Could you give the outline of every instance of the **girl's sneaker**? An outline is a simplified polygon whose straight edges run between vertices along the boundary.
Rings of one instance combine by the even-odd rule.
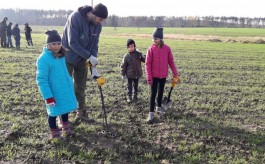
[[[135,101],[138,101],[138,97],[136,93],[133,97],[134,102]]]
[[[149,112],[148,117],[146,121],[149,125],[150,124],[154,123],[154,112]]]
[[[156,112],[160,114],[164,114],[165,112],[164,108],[162,107],[156,107]]]
[[[127,102],[130,103],[132,102],[132,96],[128,96],[127,98]]]

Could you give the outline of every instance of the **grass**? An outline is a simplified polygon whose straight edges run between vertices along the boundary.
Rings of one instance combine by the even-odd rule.
[[[38,56],[41,52],[45,42],[44,32],[48,27],[39,27],[38,32],[33,34],[34,47],[27,47],[26,42],[22,39],[21,51],[1,48],[0,61],[0,102],[1,106],[0,115],[0,163],[136,163],[265,163],[265,136],[264,105],[265,99],[264,95],[265,87],[264,81],[265,77],[265,47],[261,44],[249,44],[168,39],[164,40],[172,49],[174,56],[175,62],[178,67],[182,82],[174,89],[172,94],[173,106],[166,113],[164,117],[156,116],[156,124],[150,125],[145,123],[149,108],[149,87],[145,84],[144,77],[140,81],[139,101],[128,105],[125,98],[126,84],[121,79],[119,73],[119,66],[126,49],[125,44],[131,33],[127,28],[119,28],[115,31],[111,28],[103,28],[99,49],[99,57],[100,63],[98,67],[101,74],[106,78],[107,82],[103,87],[103,91],[108,118],[110,133],[103,133],[103,117],[99,92],[95,82],[89,78],[87,82],[86,99],[90,117],[97,120],[93,123],[81,122],[72,125],[76,136],[63,143],[51,144],[47,142],[49,130],[44,102],[41,98],[35,82],[35,63]],[[138,47],[144,54],[152,42],[150,38],[133,35]],[[251,32],[238,35],[255,37],[261,34],[264,29],[245,29]],[[217,29],[216,35],[225,36],[230,29]],[[206,35],[212,33],[215,29],[205,29],[199,35]],[[182,29],[191,34],[202,29]],[[145,29],[145,34],[151,34],[153,29]],[[169,78],[168,78],[165,94],[169,91]],[[174,34],[170,31],[175,29],[165,29],[166,34]],[[74,115],[70,113],[70,120],[73,121]],[[63,27],[53,27],[60,31]],[[233,31],[229,36],[233,37]]]

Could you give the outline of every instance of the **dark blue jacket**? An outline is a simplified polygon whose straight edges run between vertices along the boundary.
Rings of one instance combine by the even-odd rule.
[[[32,30],[31,27],[30,27],[26,25],[24,29],[25,33],[26,40],[32,40],[31,35]]]
[[[21,38],[20,33],[20,29],[18,27],[14,27],[12,30],[12,35],[14,36],[15,40],[19,40]]]
[[[8,37],[12,36],[11,24],[7,26],[7,35]]]
[[[64,28],[64,30],[62,40],[62,45],[69,50],[68,54],[66,56],[66,62],[70,64],[76,64],[85,62],[91,55],[97,57],[98,49],[98,45],[100,34],[102,29],[102,25],[101,24],[97,24],[97,25],[92,22],[88,21],[88,19],[82,15],[79,11],[74,11],[69,17]]]

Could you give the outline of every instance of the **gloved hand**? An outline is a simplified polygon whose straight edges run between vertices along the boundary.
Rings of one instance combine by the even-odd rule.
[[[148,85],[152,86],[153,82],[153,80],[151,79],[147,79],[147,81]]]
[[[96,68],[97,67],[92,66],[91,69],[91,76],[92,78],[96,78],[100,77],[100,75]]]
[[[172,83],[176,83],[180,82],[180,77],[178,76],[174,77],[173,78]]]
[[[52,97],[47,99],[46,98],[45,103],[48,105],[54,107],[55,105],[55,99]]]
[[[121,80],[124,80],[128,78],[125,76],[120,77],[123,79]]]
[[[96,66],[98,63],[98,62],[97,58],[91,55],[89,58],[89,60],[92,65],[92,66]]]

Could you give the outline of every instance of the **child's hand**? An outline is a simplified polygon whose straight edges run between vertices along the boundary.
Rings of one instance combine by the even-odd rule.
[[[55,100],[52,96],[52,98],[49,98],[45,100],[45,103],[50,106],[55,106]]]
[[[147,81],[148,85],[152,86],[153,82],[153,81],[154,80],[150,79],[148,80]]]
[[[175,76],[177,77],[173,77],[172,83],[176,83],[175,84],[181,81],[179,76]]]
[[[123,76],[121,77],[123,81],[124,80],[126,79],[126,76]]]

